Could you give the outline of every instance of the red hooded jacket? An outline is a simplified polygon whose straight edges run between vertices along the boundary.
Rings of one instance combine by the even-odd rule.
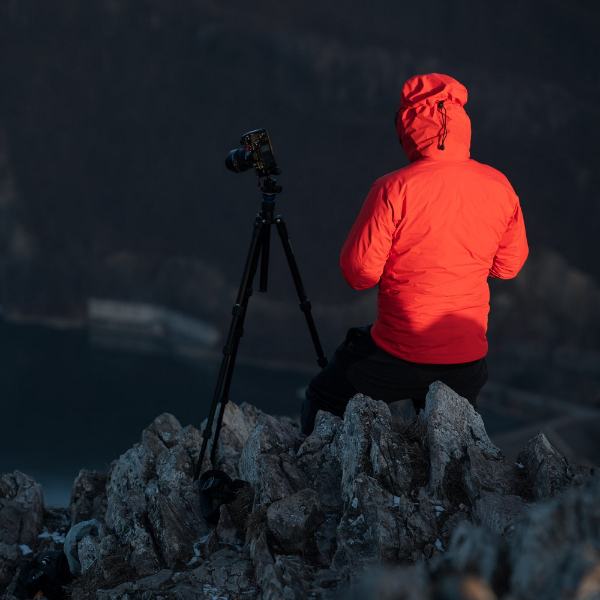
[[[381,178],[374,183],[342,250],[341,265],[345,280],[356,289],[367,289],[379,284],[378,315],[371,332],[377,345],[391,354],[411,362],[439,364],[454,364],[477,360],[487,354],[486,330],[489,307],[488,276],[506,279],[514,277],[525,262],[528,252],[524,223],[518,198],[506,177],[496,170],[469,158],[471,131],[470,121],[463,107],[467,100],[467,89],[448,75],[430,74],[413,77],[404,85],[397,122],[399,137],[411,164]]]

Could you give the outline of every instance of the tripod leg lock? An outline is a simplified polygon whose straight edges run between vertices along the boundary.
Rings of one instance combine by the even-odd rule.
[[[312,307],[311,304],[310,300],[307,299],[299,303],[301,311],[307,313],[305,312],[310,312]]]
[[[232,311],[232,315],[237,316],[242,316],[245,314],[245,310],[246,310],[244,306],[237,304],[236,303],[233,307]]]

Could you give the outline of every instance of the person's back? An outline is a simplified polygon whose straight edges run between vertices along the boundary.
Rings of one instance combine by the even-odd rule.
[[[342,250],[341,261],[343,276],[355,289],[366,289],[379,284],[378,316],[366,339],[361,342],[363,349],[340,347],[330,366],[312,382],[307,396],[313,408],[323,408],[340,415],[339,401],[334,398],[334,387],[345,387],[340,398],[354,390],[389,401],[403,397],[412,397],[417,408],[424,404],[424,395],[432,377],[443,379],[475,404],[477,393],[487,378],[484,358],[487,352],[486,330],[489,307],[488,275],[505,278],[514,277],[525,261],[528,251],[524,226],[518,199],[506,177],[497,170],[469,159],[471,131],[470,121],[463,108],[468,95],[464,86],[446,75],[432,74],[413,78],[404,85],[397,121],[399,137],[411,165],[376,180]],[[407,383],[409,377],[423,380],[417,386]]]

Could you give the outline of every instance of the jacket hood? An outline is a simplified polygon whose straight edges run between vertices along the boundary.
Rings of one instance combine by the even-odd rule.
[[[453,78],[442,74],[433,73],[412,77],[403,86],[397,120],[398,135],[409,161],[413,162],[422,157],[429,157],[438,160],[467,160],[470,155],[471,127],[470,120],[463,107],[466,103],[468,94],[466,88]]]

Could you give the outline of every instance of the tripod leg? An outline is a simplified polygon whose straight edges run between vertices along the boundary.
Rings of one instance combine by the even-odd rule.
[[[300,303],[300,309],[304,313],[317,356],[317,362],[322,368],[327,365],[327,359],[324,354],[312,315],[310,301],[307,297],[289,238],[286,226],[282,216],[280,214],[274,219],[283,245],[285,254],[290,268]]]
[[[227,382],[226,394],[223,394],[221,410],[219,416],[216,436],[218,439],[218,430],[222,421],[225,403],[225,397],[228,393],[240,338],[242,334],[242,327],[249,298],[252,293],[252,282],[257,269],[258,261],[261,249],[260,241],[264,223],[263,217],[259,215],[255,220],[251,242],[235,305],[232,310],[232,320],[227,340],[223,350],[223,357],[206,427],[202,434],[203,442],[198,462],[195,469],[194,480],[199,478],[209,439],[212,435],[212,427],[224,380]],[[214,459],[214,449],[218,440],[214,439],[212,456]]]
[[[229,392],[235,366],[236,359],[239,346],[240,340],[243,335],[243,327],[246,311],[239,317],[237,325],[237,334],[234,341],[234,346],[230,355],[222,394],[220,398],[220,410],[215,429],[212,446],[210,460],[214,466],[216,456],[216,452],[223,419],[226,406],[229,401]],[[247,287],[247,293],[244,298],[243,308],[247,308],[247,304],[252,292],[252,287]],[[256,272],[257,265],[255,264],[253,268],[251,280]]]
[[[259,235],[258,246],[255,252],[250,272],[250,282],[242,301],[243,313],[239,318],[237,325],[238,333],[235,337],[233,350],[230,357],[220,402],[220,411],[215,429],[211,453],[211,464],[215,463],[216,452],[223,419],[225,408],[229,400],[229,392],[236,360],[240,339],[243,335],[243,326],[246,314],[246,310],[249,298],[252,294],[252,283],[258,267],[258,260],[259,254],[261,265],[259,287],[259,291],[263,292],[267,291],[269,257],[270,251],[270,236],[273,219],[271,206],[273,202],[263,201],[263,211],[258,215],[257,220],[262,216],[262,227]]]
[[[266,227],[263,227],[261,234],[260,247],[261,245],[261,266],[259,284],[259,292],[266,292],[268,285],[268,270],[270,250],[270,234],[271,230],[270,226],[273,222],[266,221],[265,223]]]

